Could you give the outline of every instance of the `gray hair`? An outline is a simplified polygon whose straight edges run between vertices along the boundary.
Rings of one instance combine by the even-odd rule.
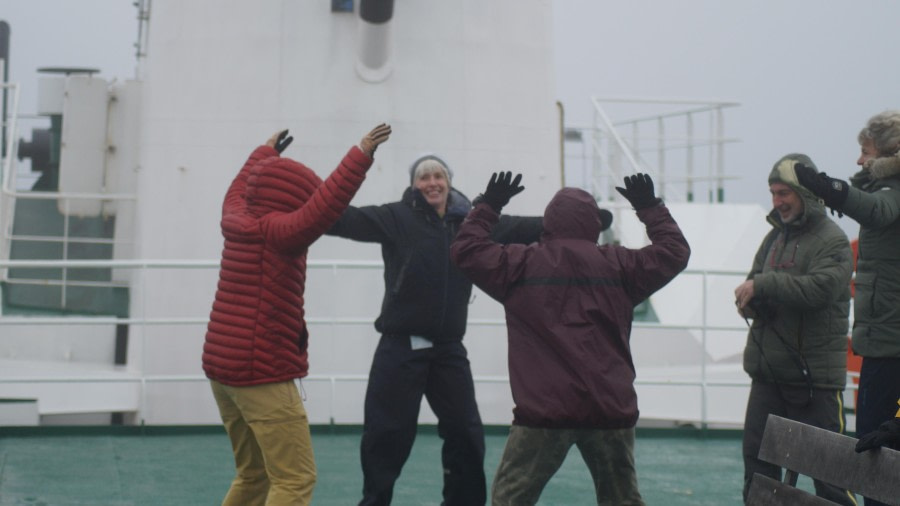
[[[894,156],[900,149],[900,110],[887,110],[870,118],[865,126],[858,135],[858,142],[862,145],[867,141],[871,141],[879,157]]]

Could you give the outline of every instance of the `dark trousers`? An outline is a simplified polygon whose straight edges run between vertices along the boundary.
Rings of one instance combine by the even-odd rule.
[[[757,473],[780,481],[782,477],[782,469],[778,466],[759,459],[758,455],[768,415],[772,414],[842,434],[845,427],[843,408],[842,391],[836,390],[814,389],[810,400],[808,387],[796,387],[760,382],[753,380],[746,412],[743,437],[744,483],[743,495],[745,503],[753,475]],[[816,495],[841,505],[856,506],[857,502],[851,492],[814,479]]]
[[[364,478],[362,506],[390,504],[394,485],[410,453],[415,438],[419,411],[423,394],[438,419],[438,434],[443,439],[442,460],[444,471],[443,504],[447,506],[466,505],[485,505],[486,489],[484,469],[484,431],[477,407],[471,370],[466,351],[461,342],[437,343],[431,348],[412,350],[408,336],[383,335],[375,352],[370,373],[365,403],[365,417],[361,448],[361,461]]]
[[[898,409],[897,403],[900,398],[900,358],[874,358],[864,357],[861,367],[858,394],[856,429],[857,436],[861,436],[878,429],[879,425],[894,418]],[[865,506],[881,506],[886,504],[865,497]]]

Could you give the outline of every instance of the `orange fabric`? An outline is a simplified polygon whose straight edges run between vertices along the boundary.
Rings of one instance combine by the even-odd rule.
[[[862,357],[854,354],[852,350],[852,345],[851,340],[848,336],[847,361],[847,367],[848,373],[853,372],[857,374],[852,379],[853,383],[858,386],[859,382],[859,374],[861,370],[862,361]],[[856,268],[858,257],[859,239],[853,239],[850,243],[853,255],[853,271],[855,277]],[[851,291],[851,296],[855,296],[855,279],[851,279],[850,285]],[[858,390],[854,390],[854,411],[855,411],[858,399]]]

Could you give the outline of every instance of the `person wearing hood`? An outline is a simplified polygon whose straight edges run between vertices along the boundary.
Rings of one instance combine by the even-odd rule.
[[[862,151],[856,163],[862,168],[846,181],[828,176],[814,167],[798,168],[798,177],[801,183],[820,198],[833,210],[856,221],[860,226],[858,237],[858,254],[854,287],[854,320],[852,334],[852,349],[855,354],[863,357],[859,380],[856,411],[856,434],[864,436],[879,429],[880,424],[893,421],[897,400],[900,396],[900,110],[887,110],[870,118],[856,137]],[[884,504],[867,498],[866,506]]]
[[[282,130],[252,152],[225,194],[220,227],[225,240],[217,288],[203,348],[202,365],[210,384],[224,425],[232,445],[237,473],[223,502],[224,506],[269,505],[309,505],[316,481],[316,470],[307,416],[295,380],[308,374],[308,335],[303,306],[307,250],[339,217],[363,182],[375,151],[391,134],[389,125],[378,125],[344,156],[340,164],[324,182],[307,166],[280,155],[293,139]]]
[[[348,208],[327,234],[381,245],[384,268],[385,289],[380,313],[374,327],[381,335],[371,366],[365,400],[363,433],[361,443],[361,463],[364,479],[361,506],[390,505],[394,487],[414,443],[422,397],[426,398],[438,421],[438,434],[443,439],[442,462],[444,471],[443,504],[447,506],[482,506],[486,499],[486,481],[484,471],[484,432],[477,406],[471,369],[462,340],[465,334],[472,284],[450,261],[449,246],[471,206],[470,200],[452,186],[452,171],[440,157],[430,154],[414,160],[409,172],[410,182],[400,201],[381,205]],[[502,242],[530,243],[538,240],[542,229],[540,217],[519,217],[503,216],[495,238]]]
[[[743,368],[752,381],[745,417],[743,437],[744,482],[743,495],[745,502],[755,473],[781,481],[782,468],[757,458],[768,415],[772,414],[843,434],[845,426],[842,393],[846,384],[846,355],[852,263],[852,254],[846,234],[828,217],[822,204],[798,182],[795,168],[799,166],[816,167],[807,155],[789,153],[776,162],[767,179],[774,208],[766,218],[773,228],[765,237],[756,253],[748,278],[735,289],[735,302],[738,313],[747,320],[752,319],[743,355]],[[853,493],[814,479],[815,494],[838,504],[853,506],[856,502]]]
[[[638,217],[645,225],[651,244],[637,250],[615,245],[598,245],[599,234],[613,222],[611,212],[598,208],[595,198],[579,188],[560,189],[547,206],[543,216],[544,230],[539,243],[527,245],[502,245],[490,238],[503,206],[524,187],[519,185],[521,178],[508,172],[493,175],[483,195],[469,214],[451,248],[452,259],[477,286],[504,305],[508,336],[508,361],[514,409],[513,422],[492,487],[493,506],[535,505],[545,486],[563,462],[571,446],[576,444],[594,480],[597,504],[644,505],[637,484],[633,451],[638,410],[630,343],[634,307],[668,283],[687,266],[691,248],[661,199],[656,198],[651,177],[641,174],[625,177],[625,188],[616,188],[634,207]]]

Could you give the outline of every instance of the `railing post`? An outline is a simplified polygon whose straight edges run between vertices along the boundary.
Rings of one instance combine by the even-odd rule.
[[[665,125],[664,118],[658,116],[657,121],[657,131],[658,135],[657,142],[657,170],[660,189],[659,197],[663,198],[665,201],[667,183],[665,175],[666,173],[665,140]]]
[[[146,416],[146,410],[148,405],[147,398],[146,365],[146,325],[143,325],[140,332],[139,357],[140,378],[141,378],[140,386],[141,390],[139,399],[139,414],[141,427],[145,424]],[[146,274],[147,266],[145,265],[140,268],[137,278],[139,283],[140,304],[141,318],[146,320],[148,316],[147,313]]]
[[[694,168],[694,149],[693,145],[694,139],[694,131],[693,116],[689,111],[686,115],[687,140],[686,155],[687,187],[687,202],[694,202],[694,184],[693,180]]]
[[[716,120],[716,141],[715,146],[716,150],[717,186],[717,202],[721,203],[724,202],[724,118],[721,105],[716,108],[715,114]]]
[[[707,271],[704,270],[701,277],[702,281],[702,304],[701,313],[702,317],[701,338],[702,349],[701,350],[701,429],[705,431],[708,425],[708,408],[707,404],[708,400],[707,383],[707,335],[708,319],[707,315],[708,297],[707,289],[708,283]]]
[[[71,216],[69,207],[70,203],[70,199],[67,198],[63,199],[64,204],[63,229],[62,259],[64,262],[68,260],[69,231],[70,216]],[[67,310],[66,300],[68,273],[68,268],[64,266],[61,272],[61,296],[60,307]]]

